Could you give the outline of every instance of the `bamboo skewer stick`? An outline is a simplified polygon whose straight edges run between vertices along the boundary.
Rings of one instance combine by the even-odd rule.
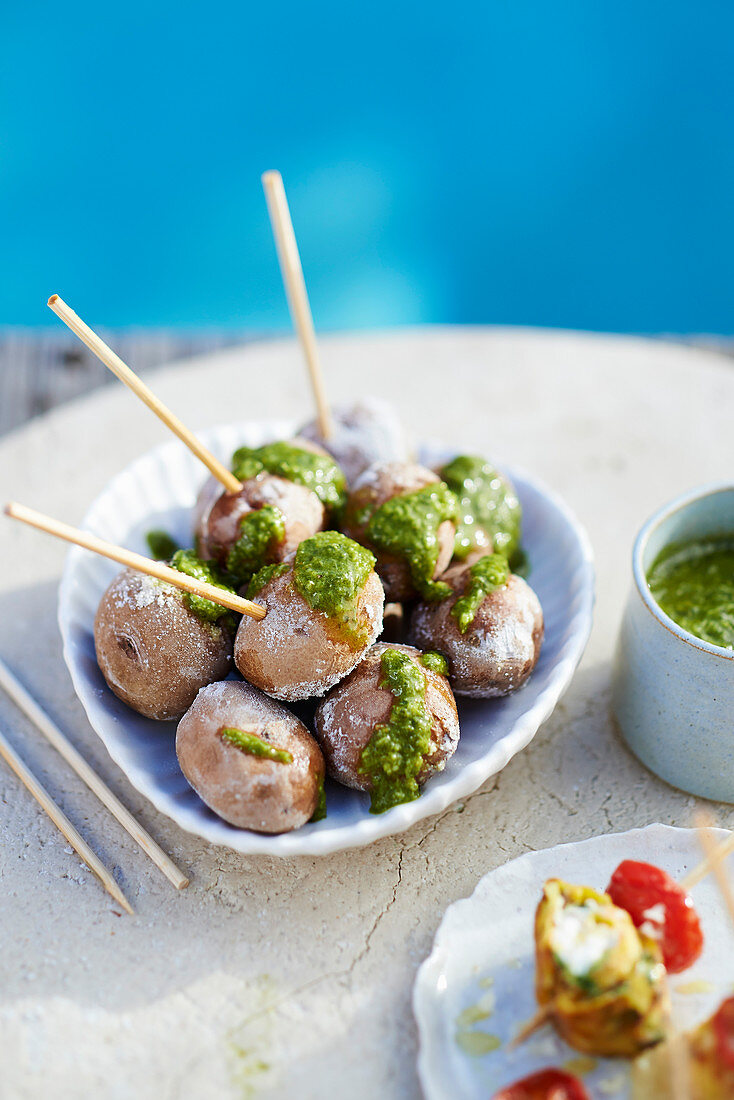
[[[510,1043],[508,1049],[513,1050],[522,1044],[536,1032],[551,1021],[551,1014],[547,1005],[539,1008],[531,1018],[525,1022]]]
[[[189,885],[189,880],[97,774],[10,670],[0,659],[0,685],[14,702],[28,717],[77,774],[100,800],[128,833],[177,889],[181,890]]]
[[[716,854],[721,852],[723,845],[716,845],[708,830],[712,825],[712,819],[708,814],[698,813],[695,818],[697,829],[697,837],[706,857],[709,868],[714,874],[721,894],[732,921],[734,924],[734,894],[723,864],[723,856]]]
[[[689,890],[710,873],[714,867],[734,851],[734,834],[712,847],[709,855],[679,882],[684,889]]]
[[[134,910],[113,877],[71,822],[11,746],[0,732],[0,755],[36,800],[51,820],[91,870],[99,879],[106,890],[129,914],[133,914]]]
[[[85,548],[119,563],[237,612],[259,620],[265,617],[266,611],[263,606],[205,582],[194,579],[164,564],[108,542],[90,533],[82,531],[15,502],[11,502],[5,505],[5,514],[14,519],[18,520],[54,536]]]
[[[242,487],[241,483],[193,434],[152,392],[148,387],[78,316],[58,295],[54,294],[48,300],[49,307],[115,375],[133,391],[194,454],[222,484],[228,492],[238,492]]]
[[[326,392],[310,306],[297,244],[281,175],[279,171],[271,170],[261,176],[276,245],[282,275],[292,319],[298,335],[306,362],[316,403],[320,435],[327,440],[333,433],[333,423]]]

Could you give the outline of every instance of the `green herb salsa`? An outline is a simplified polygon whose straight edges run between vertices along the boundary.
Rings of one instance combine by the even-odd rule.
[[[257,735],[231,727],[223,727],[220,732],[220,738],[240,751],[249,755],[268,759],[281,764],[291,764],[293,760],[292,754],[286,750],[278,748]]]
[[[473,550],[482,548],[478,532],[484,532],[491,540],[493,550],[510,558],[519,550],[522,513],[520,503],[510,482],[490,464],[479,457],[462,455],[456,457],[439,471],[439,475],[459,500],[459,515],[455,546],[455,557],[465,559]]]
[[[458,598],[451,609],[451,614],[456,620],[461,634],[465,633],[473,621],[485,597],[498,588],[505,585],[510,575],[510,569],[507,559],[501,554],[487,554],[469,567],[469,581],[462,596]]]
[[[713,645],[734,651],[734,533],[680,543],[665,548],[656,559],[647,576],[648,586],[653,597],[664,612],[684,630]]]
[[[211,584],[231,594],[235,594],[234,588],[228,583],[228,579],[214,562],[202,560],[191,550],[180,549],[175,552],[170,563],[173,568],[192,578]],[[222,625],[233,626],[235,618],[234,614],[221,605],[186,591],[183,595],[184,605],[201,620],[213,624],[223,620]]]
[[[235,451],[232,461],[232,472],[241,481],[249,480],[264,471],[305,486],[316,494],[329,512],[339,512],[345,503],[346,495],[346,480],[342,471],[330,456],[312,452],[287,442],[275,442],[256,448],[242,447]]]
[[[449,595],[451,590],[445,583],[432,580],[439,554],[438,529],[443,522],[457,520],[458,504],[454,494],[443,482],[436,482],[410,493],[395,496],[387,500],[374,511],[368,521],[365,534],[369,542],[380,550],[403,559],[408,566],[414,586],[426,600],[440,600]]]
[[[441,654],[435,651],[425,651],[419,658],[422,665],[429,670],[444,676],[448,676],[448,663],[445,657]]]
[[[146,534],[146,540],[151,556],[155,559],[161,561],[168,561],[172,559],[179,547],[178,543],[165,531],[160,529],[153,529]]]
[[[357,613],[358,599],[375,564],[375,557],[369,550],[336,531],[318,532],[298,545],[294,562],[294,585],[311,608],[324,613],[337,622],[342,634],[353,648],[359,649],[368,641],[371,629],[369,622],[359,623]]]
[[[240,536],[229,551],[226,562],[227,570],[237,581],[239,586],[247,582],[274,554],[278,546],[283,542],[285,535],[284,516],[279,509],[271,505],[266,505],[260,509],[247,513],[240,521]]]
[[[371,779],[371,813],[381,813],[396,805],[417,799],[420,794],[417,778],[424,765],[424,758],[430,749],[432,722],[425,700],[426,688],[426,676],[421,667],[406,652],[390,648],[382,654],[380,687],[388,687],[394,698],[387,722],[376,725],[369,741],[361,752],[359,771]]]
[[[327,818],[327,808],[324,778],[319,779],[318,797],[316,807],[309,822],[316,823]]]

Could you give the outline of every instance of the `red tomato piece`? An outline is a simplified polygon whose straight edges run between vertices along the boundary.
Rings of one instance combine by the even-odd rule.
[[[721,1063],[730,1069],[734,1069],[734,996],[723,1001],[712,1020],[713,1027],[716,1038],[717,1052]]]
[[[607,891],[615,904],[629,912],[634,924],[660,943],[664,963],[669,973],[678,973],[690,966],[700,956],[703,946],[703,935],[698,917],[690,897],[682,887],[662,869],[648,863],[625,860],[617,868],[613,874]]]
[[[589,1094],[580,1080],[571,1074],[555,1069],[547,1069],[528,1076],[502,1089],[491,1100],[589,1100]]]

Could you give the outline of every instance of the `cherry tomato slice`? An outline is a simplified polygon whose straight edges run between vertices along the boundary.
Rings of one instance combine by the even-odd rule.
[[[607,891],[615,904],[629,912],[634,924],[660,943],[664,963],[669,973],[679,973],[691,965],[701,953],[703,946],[703,936],[699,920],[690,897],[681,886],[663,870],[648,863],[625,860],[617,868],[613,874]]]
[[[717,1051],[721,1063],[730,1069],[734,1069],[734,996],[723,1001],[712,1020],[714,1033],[716,1037]]]
[[[555,1069],[547,1069],[528,1076],[498,1091],[491,1100],[589,1100],[589,1094],[579,1079],[571,1074]]]

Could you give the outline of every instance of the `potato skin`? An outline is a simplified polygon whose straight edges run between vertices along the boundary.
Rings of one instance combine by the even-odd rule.
[[[505,695],[517,689],[527,680],[538,660],[544,632],[542,609],[536,595],[527,583],[517,575],[511,574],[506,585],[488,594],[480,606],[474,619],[463,635],[450,611],[469,583],[469,564],[464,564],[450,568],[441,579],[454,589],[454,595],[438,603],[420,602],[413,610],[409,632],[410,642],[424,649],[433,649],[443,654],[448,661],[450,683],[457,694],[478,698],[487,698]]]
[[[244,615],[235,639],[235,663],[244,678],[274,698],[292,702],[323,695],[357,665],[381,631],[384,597],[382,586],[376,572],[371,572],[357,602],[358,621],[364,625],[368,633],[367,641],[356,650],[345,637],[337,624],[325,614],[310,607],[294,586],[292,563],[288,573],[272,579],[253,599],[267,608],[266,617],[260,622]]]
[[[360,521],[360,514],[366,507],[373,511],[392,497],[412,493],[428,485],[441,482],[438,476],[428,468],[414,463],[402,462],[380,462],[372,465],[357,479],[348,498],[342,529],[345,534],[371,549],[377,557],[376,569],[382,580],[388,602],[402,602],[417,596],[406,562],[397,556],[383,552],[370,543],[366,535],[367,524]],[[447,568],[453,555],[456,526],[452,521],[444,521],[438,528],[439,555],[432,579],[438,579]]]
[[[411,449],[408,438],[395,409],[392,405],[380,398],[364,397],[351,404],[336,405],[332,407],[333,432],[327,441],[321,435],[318,419],[314,418],[299,429],[299,436],[319,445],[329,452],[342,469],[349,485],[353,484],[366,468],[378,461],[410,461]]]
[[[191,704],[200,688],[227,675],[232,668],[232,639],[228,630],[218,625],[203,622],[185,607],[182,593],[172,586],[131,570],[125,570],[113,580],[100,601],[95,618],[94,633],[97,661],[107,684],[116,695],[140,714],[161,721],[178,719]]]
[[[263,472],[245,482],[238,493],[227,493],[217,480],[211,477],[203,486],[196,503],[194,515],[194,534],[197,551],[201,557],[215,560],[224,565],[229,551],[240,536],[240,522],[244,516],[267,505],[273,505],[280,510],[284,518],[285,537],[272,554],[272,561],[283,561],[294,552],[301,541],[324,529],[326,522],[326,510],[316,494],[306,487],[275,475]]]
[[[324,759],[318,744],[301,721],[289,711],[247,683],[228,681],[208,685],[201,689],[178,725],[176,736],[176,753],[185,777],[209,808],[231,825],[269,834],[280,833],[302,827],[314,814],[325,772]],[[243,727],[291,754],[292,763],[283,763],[248,754],[222,739],[221,729]]]
[[[396,649],[406,653],[418,664],[421,654],[419,650],[407,645],[378,643],[371,648],[363,660],[345,680],[334,688],[318,706],[315,717],[316,733],[325,757],[328,774],[341,783],[355,789],[368,791],[372,788],[370,778],[359,771],[360,755],[372,736],[375,726],[388,720],[394,699],[388,687],[380,687],[382,655],[386,649]],[[441,770],[458,745],[459,725],[455,701],[446,678],[420,664],[426,679],[426,703],[433,719],[430,753],[424,757],[425,765],[417,777],[418,784],[422,784],[432,775]]]

